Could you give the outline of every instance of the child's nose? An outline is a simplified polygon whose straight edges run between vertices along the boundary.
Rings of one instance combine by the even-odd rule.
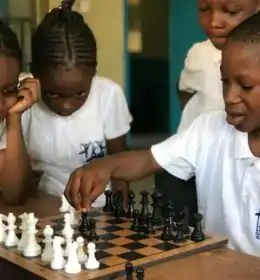
[[[231,86],[227,89],[225,89],[223,90],[224,94],[224,99],[226,104],[234,104],[239,103],[241,99],[240,100],[240,96],[237,90],[232,86]]]
[[[218,12],[212,12],[211,17],[210,24],[212,28],[221,28],[223,26],[223,22],[221,14]]]

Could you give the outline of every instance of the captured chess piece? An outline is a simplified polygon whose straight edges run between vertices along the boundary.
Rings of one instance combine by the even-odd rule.
[[[87,238],[87,240],[91,242],[96,241],[100,240],[99,239],[99,238],[96,232],[96,221],[93,219],[91,219],[90,222],[90,230],[89,234]]]
[[[135,195],[133,191],[130,191],[128,195],[128,209],[126,215],[127,218],[131,218],[134,210],[134,206],[136,202],[135,201]]]
[[[191,235],[191,240],[195,242],[200,242],[204,240],[205,240],[205,234],[203,232],[201,223],[203,218],[203,216],[201,214],[197,213],[195,215],[194,213],[195,225],[194,230]]]
[[[139,223],[139,210],[137,209],[136,208],[133,212],[133,221],[132,225],[130,229],[134,231],[139,231],[140,226]]]
[[[133,265],[131,263],[127,263],[126,262],[125,267],[126,280],[133,280]]]
[[[136,269],[136,279],[139,280],[144,280],[144,269],[140,267],[139,267],[137,268]]]
[[[112,191],[110,190],[106,190],[104,194],[105,194],[106,199],[105,206],[103,208],[103,212],[108,213],[112,213],[114,209],[113,210],[112,197]]]

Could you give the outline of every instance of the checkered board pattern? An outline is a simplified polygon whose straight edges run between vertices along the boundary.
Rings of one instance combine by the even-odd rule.
[[[18,253],[16,249],[8,249],[0,245],[0,257],[5,259],[45,279],[97,279],[115,276],[124,270],[126,262],[130,262],[135,266],[143,266],[157,263],[171,259],[182,257],[221,247],[226,244],[227,240],[221,237],[207,237],[204,242],[195,243],[189,240],[184,243],[176,244],[172,242],[163,242],[160,237],[161,230],[156,231],[154,234],[146,235],[130,230],[132,222],[124,218],[116,219],[114,216],[105,214],[101,211],[93,211],[88,215],[97,221],[96,226],[99,239],[96,243],[96,256],[100,263],[100,268],[94,271],[90,271],[83,268],[81,273],[74,275],[67,274],[63,271],[57,271],[51,270],[48,263],[43,262],[38,258],[29,259],[22,256]],[[38,220],[38,240],[43,248],[42,240],[43,238],[42,232],[45,225],[50,225],[54,230],[54,235],[61,235],[61,231],[64,223],[63,215]],[[74,234],[75,240],[80,234],[75,227]]]

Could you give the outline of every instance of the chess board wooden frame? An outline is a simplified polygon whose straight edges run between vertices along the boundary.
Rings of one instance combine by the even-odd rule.
[[[67,274],[63,271],[56,271],[52,270],[45,265],[41,265],[41,260],[37,260],[37,258],[29,259],[17,254],[17,249],[9,249],[4,247],[4,245],[0,245],[0,261],[2,259],[14,265],[14,270],[17,266],[20,268],[35,275],[35,279],[43,279],[60,280],[71,279],[78,280],[82,279],[86,280],[91,279],[114,279],[124,273],[125,263],[111,266],[105,269],[100,269],[91,271],[83,269],[79,274],[71,275]],[[223,247],[227,244],[227,239],[220,236],[213,236],[202,242],[194,243],[170,250],[151,255],[144,258],[132,261],[131,262],[135,267],[140,266],[145,267],[164,262],[168,260],[181,258]],[[50,221],[63,217],[63,215],[58,215],[39,220],[40,231],[45,225],[50,224]],[[125,228],[126,232],[129,229]]]

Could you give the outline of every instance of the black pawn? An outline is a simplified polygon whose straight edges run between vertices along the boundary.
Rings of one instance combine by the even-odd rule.
[[[152,234],[156,231],[154,231],[153,222],[152,216],[150,213],[147,218],[147,232],[148,234]]]
[[[117,219],[119,219],[121,217],[125,216],[125,212],[123,202],[124,204],[124,196],[123,194],[120,190],[116,192],[114,196],[114,214]]]
[[[112,191],[110,190],[106,190],[104,194],[105,194],[106,200],[105,206],[103,208],[103,212],[107,213],[111,213],[113,212],[112,197]]]
[[[132,225],[130,229],[134,231],[139,231],[140,228],[139,223],[139,210],[137,209],[136,208],[133,212],[133,221]]]
[[[131,263],[127,263],[126,262],[125,267],[126,280],[132,280],[133,278],[133,265]]]
[[[144,269],[140,267],[136,269],[136,276],[137,280],[143,280],[144,278]]]
[[[79,232],[81,233],[82,237],[86,238],[90,229],[88,218],[88,213],[86,212],[82,212],[81,215],[81,223],[79,227]]]
[[[152,215],[153,225],[156,226],[161,226],[163,224],[163,220],[161,216],[161,212],[162,204],[161,205],[162,194],[158,192],[155,191],[151,196],[152,198]]]
[[[134,210],[135,200],[135,195],[133,191],[130,191],[128,195],[128,209],[126,215],[127,218],[131,218]]]
[[[165,241],[169,241],[173,240],[174,236],[173,233],[172,224],[171,226],[169,218],[166,218],[164,221],[163,231],[161,235],[161,240]]]
[[[142,225],[146,225],[148,213],[148,208],[149,202],[148,198],[149,194],[147,191],[142,191],[141,193],[142,199],[141,197],[141,202],[140,202],[142,206],[141,212],[140,215],[140,224]]]
[[[99,239],[98,235],[97,237],[96,228],[96,221],[92,219],[90,221],[90,232],[87,239],[89,239],[87,240],[91,242],[95,241],[98,241]]]
[[[197,213],[195,215],[194,213],[195,225],[194,230],[191,235],[191,240],[195,242],[200,242],[204,240],[205,240],[205,235],[202,230],[202,224],[201,226],[202,218],[203,218],[201,214]]]

